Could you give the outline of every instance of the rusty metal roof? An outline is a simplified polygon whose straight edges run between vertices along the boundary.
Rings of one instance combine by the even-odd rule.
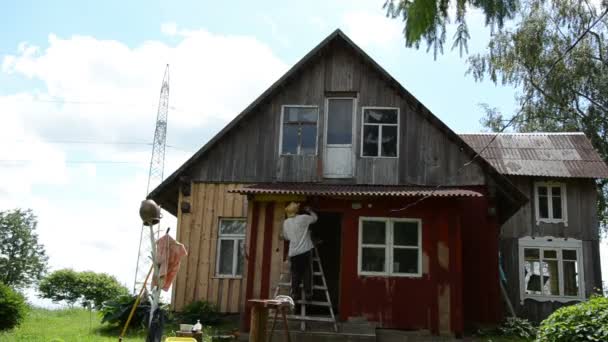
[[[406,186],[361,185],[344,185],[312,183],[261,183],[229,191],[228,192],[252,195],[259,194],[286,195],[327,196],[367,196],[380,197],[384,196],[403,197],[421,197],[425,196],[442,197],[483,197],[481,193],[472,190],[457,188]]]
[[[608,167],[583,133],[575,132],[571,133],[500,133],[481,155],[492,164],[500,173],[508,175],[542,176],[576,178],[608,178]],[[488,145],[497,133],[482,133],[480,134],[460,134],[461,138],[470,146],[478,152]]]

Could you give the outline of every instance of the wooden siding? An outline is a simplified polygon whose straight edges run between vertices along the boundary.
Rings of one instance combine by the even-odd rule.
[[[536,225],[534,193],[534,182],[549,180],[544,178],[534,177],[512,176],[511,180],[530,200],[502,226],[501,236],[505,238],[519,238],[525,236],[550,236],[574,238],[584,240],[599,240],[598,225],[596,210],[597,191],[595,181],[591,179],[550,179],[566,183],[568,227],[561,223],[541,223]]]
[[[242,120],[234,129],[229,132],[196,163],[189,170],[190,178],[201,181],[234,182],[252,182],[295,181],[318,182],[326,181],[322,176],[325,103],[326,96],[343,96],[355,94],[357,98],[356,126],[353,139],[355,162],[355,177],[349,181],[361,184],[414,184],[477,185],[486,184],[482,169],[475,163],[457,175],[455,171],[471,158],[461,151],[460,142],[456,142],[421,113],[424,109],[413,97],[404,95],[394,86],[388,83],[384,77],[343,41],[336,40],[291,79],[272,96],[256,108],[252,114]],[[400,129],[399,158],[360,158],[362,108],[366,106],[396,107],[400,109]],[[319,122],[317,142],[318,150],[316,156],[279,156],[280,117],[282,105],[316,105],[319,109]]]
[[[205,300],[217,305],[221,312],[241,312],[243,279],[239,278],[225,278],[217,277],[215,272],[218,231],[218,225],[220,217],[247,217],[246,199],[240,195],[226,192],[241,185],[234,184],[202,183],[192,183],[191,196],[185,197],[180,194],[180,202],[185,201],[191,204],[191,213],[184,213],[180,210],[178,214],[177,235],[177,240],[184,244],[188,251],[188,256],[183,260],[174,285],[172,304],[175,310],[180,311],[186,305],[193,301],[200,300]]]

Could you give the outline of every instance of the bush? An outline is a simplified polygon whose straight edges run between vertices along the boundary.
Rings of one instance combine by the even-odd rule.
[[[109,300],[128,294],[128,290],[117,281],[115,277],[109,275],[104,273],[97,273],[88,271],[82,272],[76,272],[70,269],[63,269],[51,273],[42,280],[39,285],[39,290],[42,298],[47,298],[56,302],[65,301],[71,306],[79,300],[83,306],[92,306],[98,309],[102,306],[103,302]]]
[[[6,285],[0,283],[0,331],[11,329],[19,325],[23,320],[26,314],[28,308],[23,296]]]
[[[220,323],[220,315],[215,305],[212,304],[206,301],[196,301],[187,305],[179,315],[180,323],[190,324],[194,324],[199,319],[202,325],[214,325]]]
[[[114,324],[121,326],[124,326],[134,303],[135,303],[137,296],[123,295],[115,299],[104,302],[100,310],[100,312],[102,319],[101,323]],[[144,296],[135,311],[130,323],[129,327],[133,327],[146,328],[149,317],[150,304],[146,297]]]
[[[531,322],[526,319],[515,317],[508,317],[498,329],[499,333],[503,336],[514,337],[524,339],[533,339],[536,335],[537,329]]]
[[[608,341],[608,298],[596,296],[591,298],[586,302],[561,308],[557,310],[541,323],[538,334],[537,341],[541,342],[550,341]]]

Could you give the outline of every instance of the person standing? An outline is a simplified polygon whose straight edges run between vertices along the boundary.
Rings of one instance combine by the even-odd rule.
[[[291,202],[285,209],[287,219],[284,221],[282,234],[284,239],[289,241],[289,247],[288,254],[290,261],[291,285],[291,297],[295,300],[300,298],[299,286],[302,281],[304,284],[305,296],[307,300],[311,299],[313,294],[312,289],[313,272],[312,267],[312,250],[314,247],[311,237],[309,226],[317,221],[317,215],[308,207],[304,208],[305,214],[298,215],[300,204],[296,202]]]

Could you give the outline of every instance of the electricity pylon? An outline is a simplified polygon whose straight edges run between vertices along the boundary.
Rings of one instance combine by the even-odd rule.
[[[167,64],[162,82],[153,142],[151,159],[149,169],[149,173],[146,191],[146,199],[151,189],[161,184],[163,180],[167,124],[169,96],[169,65]],[[147,228],[142,225],[140,233],[140,237],[133,292],[136,293],[138,288],[142,286],[148,271],[152,263],[150,256],[151,248],[152,248],[150,239],[146,236]]]

